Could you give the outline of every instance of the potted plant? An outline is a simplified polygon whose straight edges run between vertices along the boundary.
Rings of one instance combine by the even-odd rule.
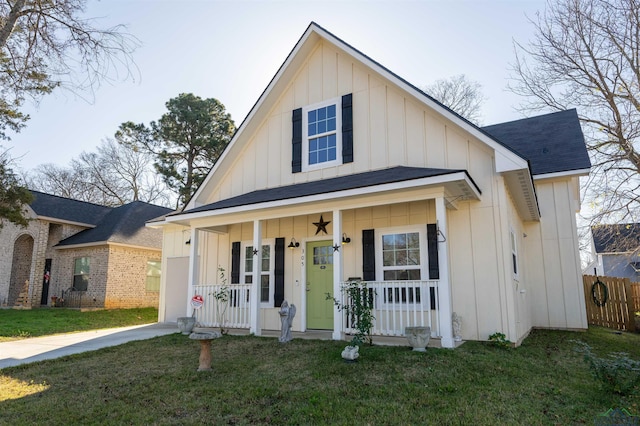
[[[340,301],[327,293],[327,299],[332,300],[339,310],[345,312],[355,333],[349,344],[342,352],[342,358],[353,363],[359,356],[359,347],[366,342],[372,345],[371,332],[375,318],[372,313],[374,293],[369,290],[366,283],[359,280],[352,280],[343,285],[342,292],[345,297],[345,302]]]

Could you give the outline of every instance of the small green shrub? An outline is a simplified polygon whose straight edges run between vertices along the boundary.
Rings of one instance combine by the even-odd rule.
[[[576,351],[583,354],[585,360],[589,366],[592,374],[596,379],[600,381],[606,391],[613,392],[620,395],[629,395],[640,383],[640,361],[629,358],[629,355],[625,352],[614,352],[603,358],[598,357],[593,353],[591,348],[587,343],[580,341],[576,341],[577,346]]]
[[[353,328],[357,331],[349,344],[352,346],[359,346],[367,342],[372,345],[371,332],[375,318],[372,313],[375,290],[370,290],[365,282],[356,280],[347,282],[343,287],[342,291],[345,296],[346,304],[327,293],[326,300],[331,300],[340,311],[344,311],[349,318]]]
[[[493,345],[497,347],[504,348],[510,348],[513,346],[511,340],[510,342],[507,338],[506,340],[506,334],[497,332],[489,336],[489,342]]]

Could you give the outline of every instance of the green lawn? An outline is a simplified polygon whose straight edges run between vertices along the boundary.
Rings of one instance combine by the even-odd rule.
[[[475,425],[518,424],[593,424],[595,417],[611,408],[625,408],[635,414],[640,414],[639,390],[628,396],[614,395],[600,388],[580,355],[575,352],[573,339],[584,340],[600,356],[617,351],[625,351],[640,360],[640,335],[615,333],[607,329],[594,328],[585,333],[534,331],[518,349],[503,349],[479,342],[468,342],[455,350],[429,348],[426,353],[411,352],[407,347],[363,347],[358,363],[347,364],[339,357],[345,342],[301,340],[281,344],[274,338],[226,336],[213,342],[214,363],[212,372],[196,372],[200,345],[184,336],[176,334],[54,360],[0,370],[0,424],[155,424],[162,425],[191,424],[471,424]]]
[[[81,311],[63,308],[19,310],[11,309],[0,309],[0,342],[25,338],[54,334],[135,325],[157,322],[158,312],[155,308],[124,309],[112,310]]]

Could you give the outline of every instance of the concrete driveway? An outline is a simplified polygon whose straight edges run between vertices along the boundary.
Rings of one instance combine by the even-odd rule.
[[[32,338],[0,343],[0,369],[38,361],[57,358],[73,354],[95,350],[106,347],[115,346],[136,340],[145,340],[155,337],[179,332],[175,323],[156,323],[152,324],[79,332]]]

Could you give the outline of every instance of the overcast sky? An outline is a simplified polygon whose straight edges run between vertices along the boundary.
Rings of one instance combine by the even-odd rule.
[[[64,166],[83,151],[93,151],[102,140],[113,135],[122,122],[148,123],[159,118],[165,111],[165,102],[181,93],[192,93],[203,98],[213,97],[222,102],[236,123],[240,124],[312,20],[316,23],[416,86],[422,87],[437,80],[461,74],[482,84],[486,102],[482,111],[482,124],[491,124],[522,118],[515,108],[521,100],[506,90],[510,64],[514,62],[513,40],[525,43],[533,37],[533,27],[527,20],[544,9],[544,1],[507,0],[437,1],[307,1],[125,0],[90,1],[86,16],[100,17],[104,27],[122,23],[142,43],[133,56],[139,70],[134,81],[103,85],[95,94],[95,101],[89,103],[61,90],[42,99],[39,106],[28,105],[26,110],[31,116],[26,128],[3,145],[10,148],[19,168],[29,170],[46,163]]]

